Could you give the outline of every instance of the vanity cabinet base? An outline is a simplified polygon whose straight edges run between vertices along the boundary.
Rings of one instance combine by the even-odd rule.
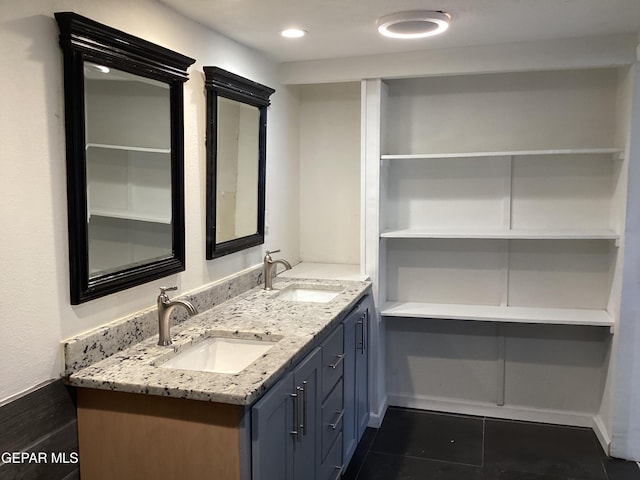
[[[241,423],[245,410],[241,406],[164,397],[79,388],[78,393],[78,429],[81,478],[92,480],[123,478],[182,479],[194,479],[239,480],[241,476]]]

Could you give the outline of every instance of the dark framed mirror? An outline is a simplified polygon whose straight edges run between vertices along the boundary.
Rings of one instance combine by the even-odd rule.
[[[68,218],[71,304],[78,304],[185,270],[184,211],[183,104],[183,84],[188,78],[187,69],[195,60],[71,12],[57,12],[55,16],[59,29],[64,61],[64,79]]]
[[[264,243],[267,106],[271,105],[269,98],[276,90],[217,67],[204,67],[207,97],[206,184],[207,188],[206,205],[206,259],[212,259]]]

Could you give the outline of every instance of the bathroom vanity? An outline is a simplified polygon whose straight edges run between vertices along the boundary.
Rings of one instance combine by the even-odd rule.
[[[276,283],[272,292],[257,287],[173,327],[171,347],[158,346],[154,336],[71,375],[69,381],[77,390],[81,475],[87,478],[126,478],[299,479],[331,479],[340,477],[368,423],[368,324],[373,308],[369,282],[287,279]],[[210,367],[185,363],[179,369],[172,366],[211,339],[220,339],[237,342],[236,351],[246,344],[262,342],[269,345],[253,362],[236,373],[221,373],[225,367]]]

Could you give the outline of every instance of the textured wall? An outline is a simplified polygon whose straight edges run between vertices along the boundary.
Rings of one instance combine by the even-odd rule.
[[[0,118],[2,173],[0,177],[2,232],[0,239],[0,283],[6,344],[0,352],[0,402],[45,381],[59,376],[62,369],[60,340],[133,313],[153,305],[160,285],[178,284],[180,295],[261,262],[264,247],[282,248],[284,256],[295,264],[298,259],[298,220],[297,97],[278,83],[275,66],[262,55],[183,17],[154,1],[100,1],[36,0],[28,2],[10,0],[0,3],[0,54],[11,67],[0,77],[0,85],[3,91]],[[72,11],[197,59],[185,88],[185,130],[186,271],[178,274],[74,307],[69,302],[62,53],[58,45],[58,27],[52,15],[57,11]],[[277,89],[268,116],[267,191],[267,221],[270,228],[265,245],[209,262],[205,261],[205,96],[202,69],[204,65],[218,66]]]

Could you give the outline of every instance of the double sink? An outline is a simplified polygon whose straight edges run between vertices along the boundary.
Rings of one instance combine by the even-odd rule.
[[[163,363],[157,364],[158,368],[232,374],[239,373],[256,360],[267,353],[277,342],[280,338],[274,336],[264,337],[258,337],[250,333],[240,332],[222,332],[213,334],[183,350]],[[269,292],[270,300],[292,302],[317,303],[329,303],[344,290],[335,286],[321,285],[292,284],[282,289]]]

